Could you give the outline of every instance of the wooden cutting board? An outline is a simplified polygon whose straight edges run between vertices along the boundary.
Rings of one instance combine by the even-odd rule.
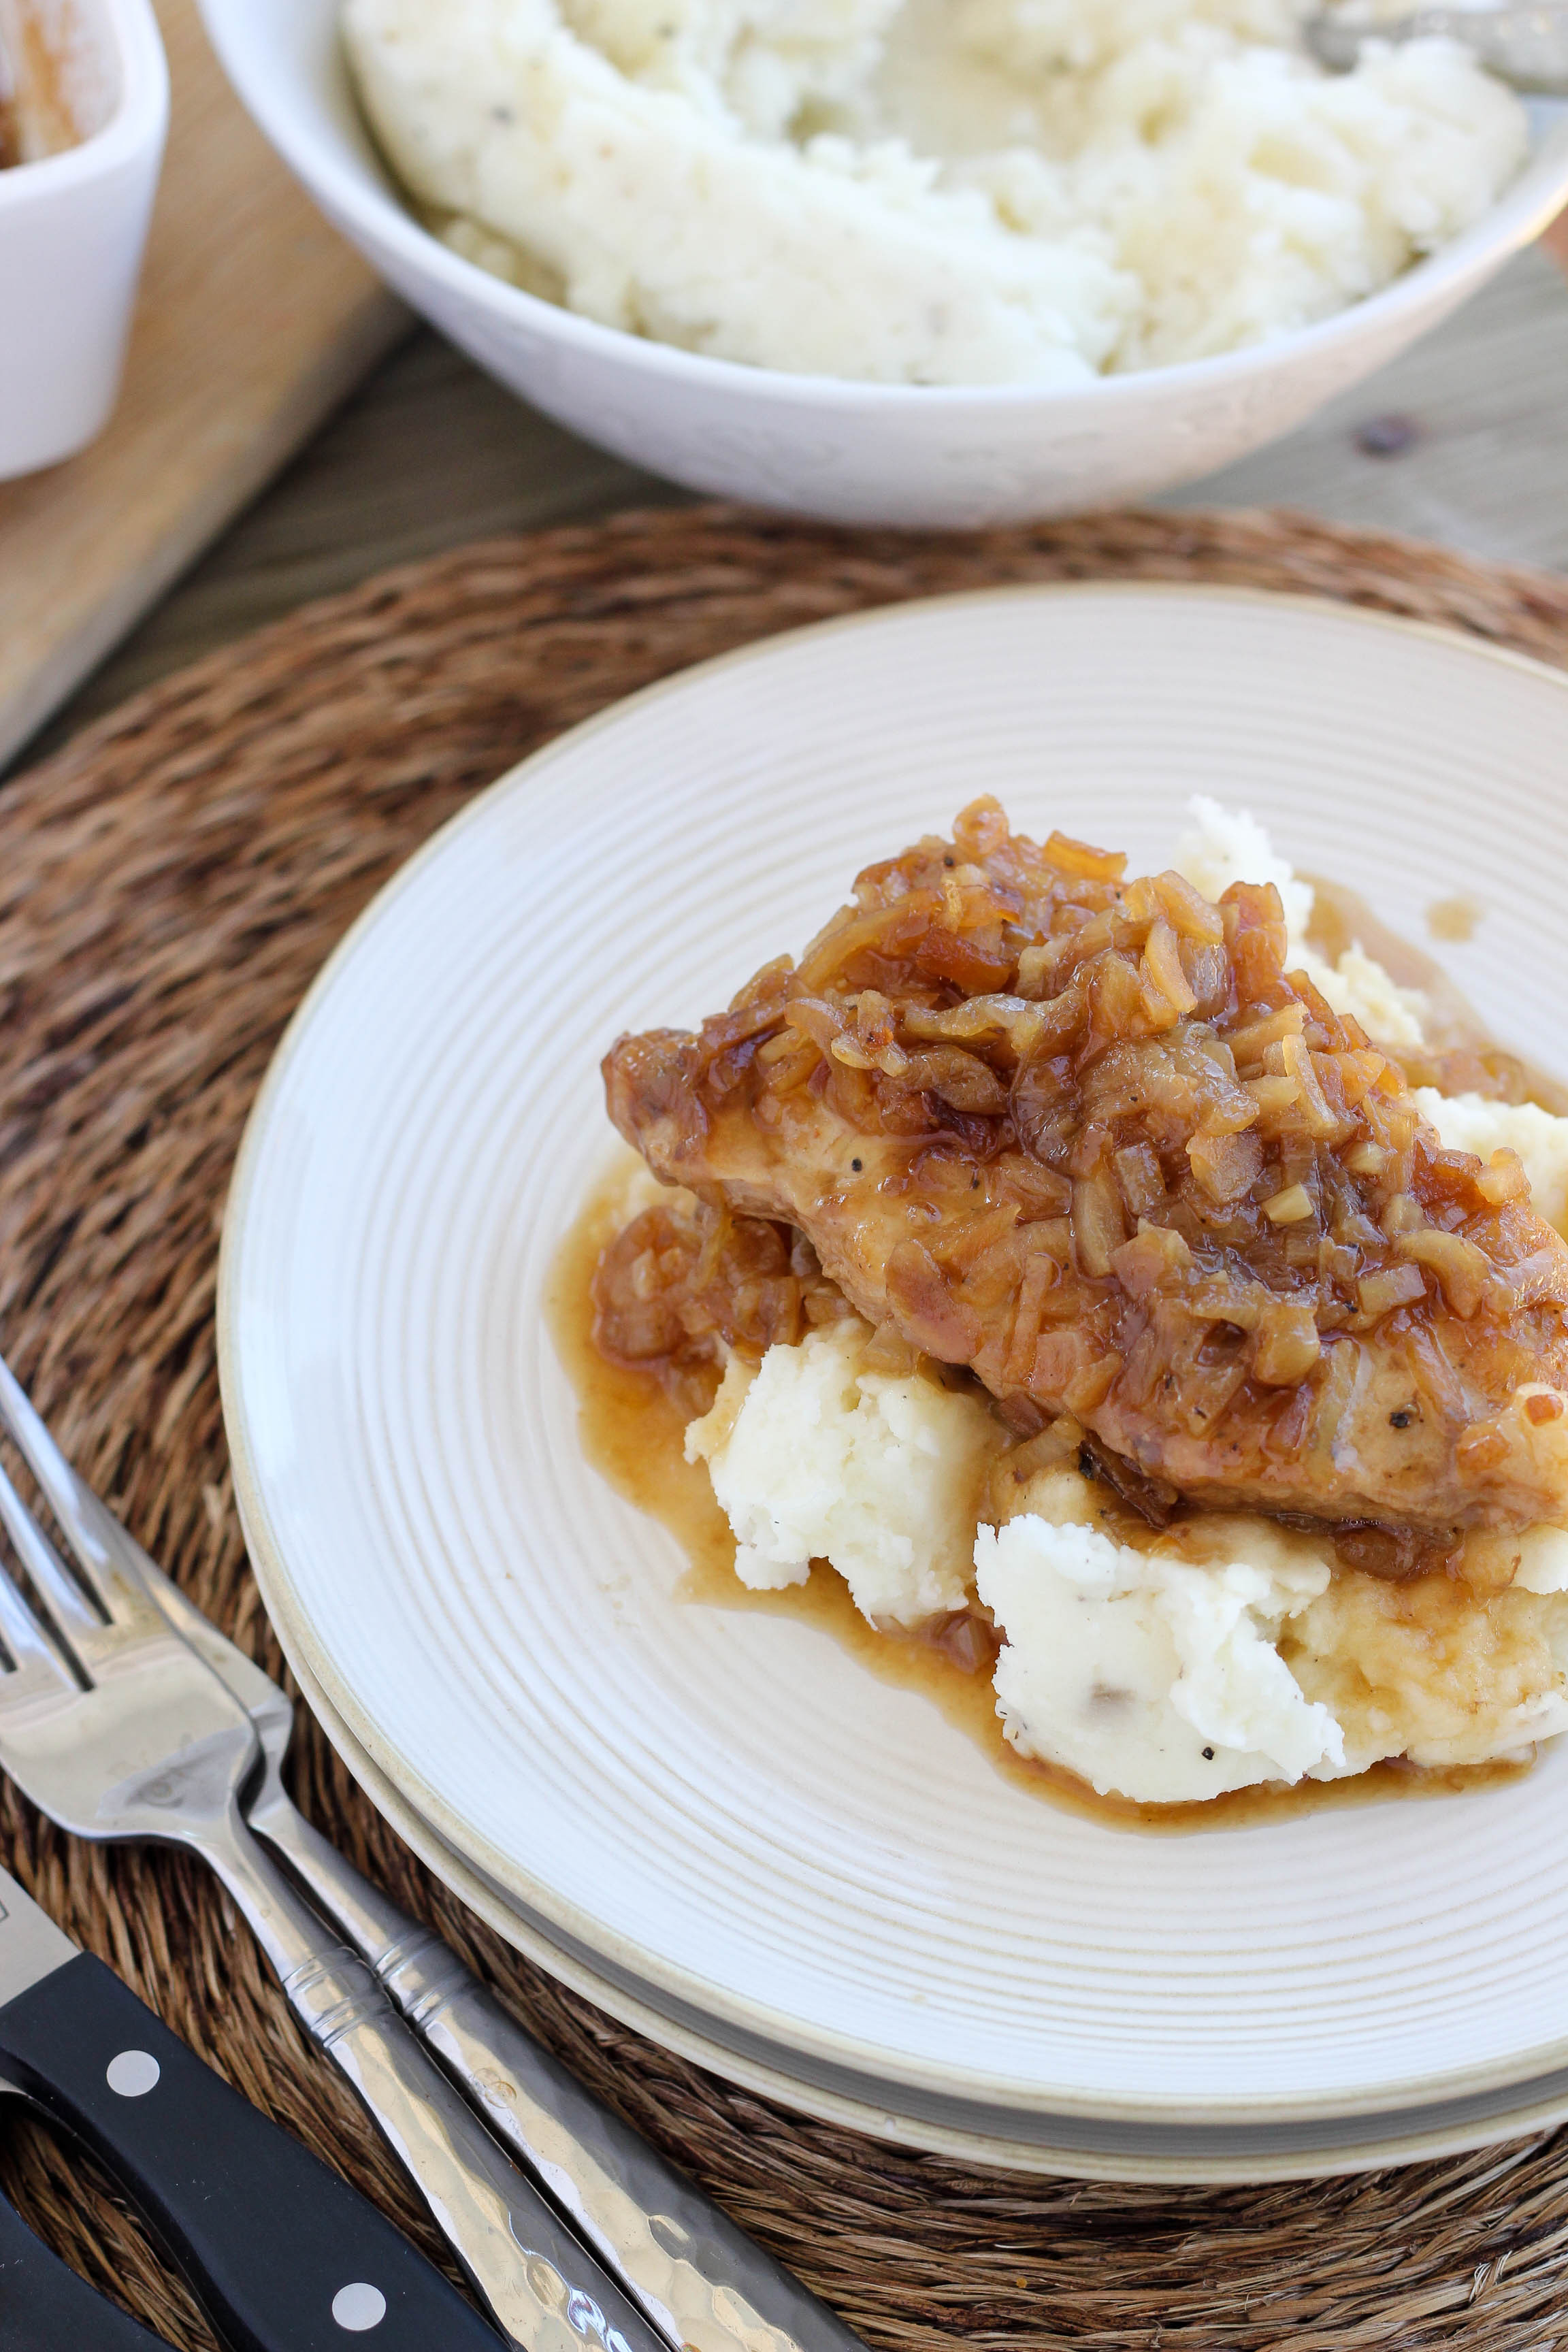
[[[407,330],[407,315],[293,182],[232,95],[200,26],[194,0],[155,0],[169,60],[174,97],[169,145],[150,239],[138,314],[121,402],[104,436],[82,455],[42,474],[0,486],[0,766],[295,450],[365,371]]]

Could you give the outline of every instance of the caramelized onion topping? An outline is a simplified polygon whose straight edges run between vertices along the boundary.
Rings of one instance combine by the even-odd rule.
[[[1508,1524],[1568,1513],[1568,1446],[1552,1422],[1507,1420],[1514,1392],[1528,1382],[1568,1392],[1568,1250],[1533,1212],[1519,1162],[1448,1151],[1416,1108],[1404,1070],[1292,968],[1280,899],[1272,886],[1237,883],[1213,907],[1174,872],[1126,881],[1122,856],[1056,833],[1039,845],[1012,832],[995,802],[979,800],[940,838],[869,867],[797,963],[775,959],[698,1031],[622,1038],[605,1062],[611,1115],[658,1175],[700,1193],[719,1223],[700,1244],[657,1220],[624,1246],[643,1273],[605,1275],[605,1343],[627,1360],[652,1360],[674,1316],[688,1361],[720,1265],[733,1294],[721,1320],[726,1343],[748,1347],[795,1329],[806,1309],[787,1228],[807,1234],[828,1278],[868,1320],[928,1355],[969,1367],[1023,1432],[1071,1412],[1136,1480],[1189,1497],[1371,1526]]]

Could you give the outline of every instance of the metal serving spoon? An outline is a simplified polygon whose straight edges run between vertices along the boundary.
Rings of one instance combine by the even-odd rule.
[[[1451,6],[1426,6],[1391,23],[1373,24],[1323,14],[1309,21],[1306,29],[1307,45],[1322,63],[1337,70],[1354,66],[1363,43],[1372,38],[1399,43],[1421,37],[1446,36],[1468,47],[1483,66],[1522,93],[1568,98],[1568,0],[1535,0],[1535,4],[1474,9]]]

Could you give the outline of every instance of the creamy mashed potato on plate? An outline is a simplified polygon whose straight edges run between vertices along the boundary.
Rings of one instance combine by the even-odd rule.
[[[715,1409],[688,1431],[688,1454],[709,1464],[716,1496],[737,1535],[736,1574],[755,1591],[805,1581],[813,1557],[832,1562],[864,1615],[888,1633],[907,1632],[976,1599],[1003,1636],[994,1680],[1005,1735],[1018,1752],[1064,1768],[1098,1791],[1147,1804],[1198,1803],[1248,1786],[1351,1778],[1390,1758],[1439,1769],[1515,1758],[1568,1727],[1568,1530],[1540,1527],[1510,1543],[1511,1582],[1484,1593],[1462,1579],[1425,1577],[1405,1585],[1337,1563],[1331,1534],[1296,1531],[1255,1515],[1206,1514],[1152,1536],[1070,1461],[994,1488],[977,1511],[973,1496],[997,1458],[997,1432],[984,1404],[912,1380],[900,1433],[874,1419],[875,1375],[863,1396],[845,1370],[870,1338],[858,1324],[769,1350],[756,1373],[733,1359]]]
[[[1321,319],[1377,289],[1480,217],[1521,165],[1527,141],[1522,107],[1449,40],[1373,48],[1351,75],[1328,76],[1305,56],[1299,34],[1312,0],[346,0],[347,50],[371,124],[404,184],[455,250],[600,322],[731,362],[889,383],[1063,385],[1231,351]]]

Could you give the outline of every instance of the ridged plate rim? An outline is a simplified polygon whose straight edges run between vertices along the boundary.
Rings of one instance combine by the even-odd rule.
[[[384,1817],[437,1878],[515,1949],[620,2022],[717,2076],[830,2125],[959,2162],[981,2163],[1024,2174],[1166,2186],[1233,2186],[1343,2175],[1447,2158],[1558,2127],[1568,2120],[1568,2085],[1535,2080],[1516,2086],[1510,2105],[1483,2115],[1441,2110],[1443,2120],[1419,2108],[1379,2118],[1380,2136],[1310,2147],[1291,2145],[1288,2126],[1276,2128],[1273,2147],[1215,2154],[1213,2142],[1195,2143],[1182,2125],[1151,2126],[1146,2144],[1111,2156],[1072,2143],[1068,2117],[1059,2140],[1019,2137],[1004,2113],[964,2126],[911,2113],[898,2085],[873,2100],[867,2085],[793,2073],[785,2052],[773,2063],[666,2013],[651,1989],[629,1987],[555,1944],[438,1834],[358,1742],[305,1668],[293,1668],[312,1711],[340,1759]]]
[[[779,633],[660,679],[558,736],[484,788],[399,868],[362,912],[329,957],[285,1031],[247,1120],[224,1218],[217,1302],[219,1370],[237,1505],[265,1605],[297,1675],[338,1724],[352,1769],[359,1759],[447,1852],[460,1856],[475,1885],[491,1879],[553,1930],[646,1986],[651,2003],[665,1999],[705,2014],[721,2032],[710,2048],[726,2053],[721,2030],[752,2035],[823,2065],[885,2083],[874,2048],[845,2034],[801,2032],[795,2020],[678,1969],[578,1910],[472,1830],[388,1740],[320,1642],[295,1596],[284,1549],[278,1539],[249,1432],[234,1308],[256,1175],[274,1108],[302,1043],[321,1015],[342,972],[456,835],[483,821],[500,796],[530,790],[560,758],[641,708],[802,641],[884,626],[911,614],[996,602],[1138,598],[1300,609],[1348,625],[1423,639],[1465,658],[1515,671],[1568,698],[1568,676],[1524,655],[1446,627],[1320,597],[1204,583],[1094,581],[1022,583],[900,602]],[[1499,2062],[1396,2079],[1351,2096],[1247,2095],[1219,2102],[1114,2093],[1032,2092],[1011,2101],[1015,2112],[1129,2122],[1171,2130],[1214,2116],[1289,2126],[1520,2092],[1568,2067],[1568,2035]],[[995,2078],[911,2063],[904,2078],[910,2089],[981,2101],[1004,2116],[1007,2085]],[[670,2021],[652,2006],[632,2021],[670,2040]],[[781,2073],[779,2095],[803,2103],[799,2077]],[[562,1952],[542,1939],[534,1956],[560,1972]],[[734,2074],[731,2051],[705,2062]],[[1509,2130],[1542,2127],[1533,2121],[1508,2125]]]

